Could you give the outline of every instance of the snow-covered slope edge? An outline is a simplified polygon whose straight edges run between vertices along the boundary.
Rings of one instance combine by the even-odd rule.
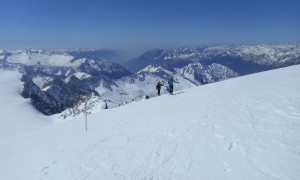
[[[0,138],[10,136],[24,132],[43,127],[51,124],[50,121],[53,118],[44,116],[33,107],[29,99],[24,99],[20,94],[23,89],[23,83],[19,80],[22,78],[22,74],[17,71],[9,71],[0,69],[0,130]]]
[[[0,174],[3,179],[135,179],[274,179],[297,180],[300,176],[300,156],[299,152],[300,136],[300,65],[286,68],[255,74],[176,92],[174,96],[165,95],[138,103],[134,103],[129,105],[96,113],[89,116],[88,124],[89,128],[87,133],[84,128],[84,119],[78,119],[18,136],[0,139]]]

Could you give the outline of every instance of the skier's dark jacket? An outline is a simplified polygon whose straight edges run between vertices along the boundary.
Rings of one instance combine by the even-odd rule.
[[[161,89],[161,86],[165,86],[159,82],[158,82],[156,86],[156,89]]]

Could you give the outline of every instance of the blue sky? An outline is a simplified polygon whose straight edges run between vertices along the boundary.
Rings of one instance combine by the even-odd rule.
[[[182,46],[195,46],[203,44],[248,44],[277,43],[300,42],[300,0],[294,0],[83,0],[74,0],[70,1],[58,0],[0,0],[0,48],[4,49],[27,48],[47,48],[51,49],[62,48],[103,48],[103,47],[120,49],[133,48],[170,48]]]

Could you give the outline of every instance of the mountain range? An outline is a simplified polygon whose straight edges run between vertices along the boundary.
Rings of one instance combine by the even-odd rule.
[[[299,53],[300,55],[300,44],[287,44],[285,45],[267,45],[247,46],[243,45],[237,46],[204,46],[193,49],[185,48],[181,48],[174,50],[157,49],[152,51],[148,51],[139,57],[131,60],[124,64],[125,67],[133,72],[137,71],[150,64],[169,64],[175,67],[182,67],[193,62],[200,62],[201,64],[208,65],[214,63],[223,65],[242,75],[249,74],[266,70],[288,66],[300,63]]]
[[[30,98],[34,107],[44,114],[49,115],[60,113],[74,107],[81,101],[92,99],[91,97],[98,97],[96,102],[104,104],[102,107],[113,108],[132,100],[137,99],[145,95],[151,97],[156,96],[155,86],[157,81],[161,81],[166,86],[169,78],[174,78],[180,83],[175,85],[175,90],[179,90],[191,87],[215,82],[239,76],[287,66],[295,65],[300,63],[300,44],[288,44],[286,45],[231,46],[204,46],[192,49],[188,48],[181,48],[173,50],[156,49],[146,52],[137,58],[128,61],[122,65],[115,62],[113,59],[118,56],[116,52],[105,50],[89,50],[87,49],[51,51],[45,50],[24,50],[10,51],[0,50],[0,68],[6,70],[17,70],[22,74],[23,90],[20,94],[25,98]],[[168,93],[164,87],[162,93]]]

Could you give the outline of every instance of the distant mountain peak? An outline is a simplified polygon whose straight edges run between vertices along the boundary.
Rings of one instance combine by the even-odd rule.
[[[137,73],[146,72],[157,72],[163,70],[163,68],[161,66],[157,65],[150,65],[148,66]]]

